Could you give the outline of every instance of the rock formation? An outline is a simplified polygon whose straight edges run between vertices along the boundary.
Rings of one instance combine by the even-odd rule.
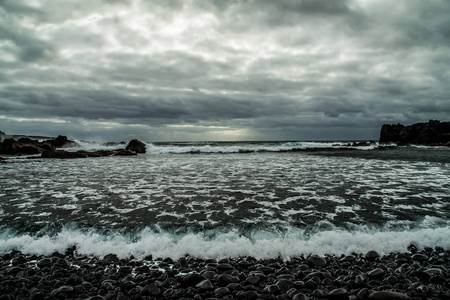
[[[73,147],[80,146],[75,142],[70,140],[65,136],[58,136],[56,139],[40,142],[37,140],[25,137],[20,138],[17,140],[10,138],[4,140],[0,144],[0,154],[21,155],[26,155],[39,154],[45,151],[55,151],[56,148]]]
[[[46,151],[42,152],[41,157],[44,158],[56,158],[60,159],[79,158],[97,157],[120,156],[131,156],[138,155],[134,152],[123,149],[118,149],[116,150],[109,150],[87,151],[82,150],[74,152],[60,150]]]
[[[130,141],[126,148],[126,150],[132,151],[136,153],[146,153],[146,145],[142,142],[136,139]]]
[[[0,145],[0,154],[21,155],[26,155],[39,154],[46,150],[53,150],[56,148],[50,144],[45,142],[41,143],[35,140],[32,140],[28,138],[22,138],[17,141],[13,139],[5,139]]]
[[[432,146],[450,146],[450,122],[442,122],[435,120],[431,120],[426,123],[417,123],[410,126],[405,126],[401,124],[391,124],[393,125],[384,124],[381,129],[379,144],[385,144],[394,143],[398,145],[406,145],[410,144]]]
[[[146,148],[145,144],[137,140],[133,140],[128,144],[127,149],[101,150],[95,151],[86,151],[82,150],[78,151],[66,151],[61,149],[66,148],[81,146],[77,143],[70,140],[65,136],[59,136],[55,139],[51,139],[40,142],[37,140],[26,137],[22,137],[17,140],[10,138],[6,139],[2,142],[0,142],[0,154],[15,155],[36,155],[41,154],[41,158],[57,158],[61,159],[76,158],[98,157],[117,156],[131,156],[146,152]],[[118,145],[123,143],[115,143]]]
[[[68,139],[66,136],[63,136],[59,135],[56,139],[52,140],[48,140],[43,143],[48,143],[52,145],[56,148],[64,148],[77,147],[81,146],[77,143]]]

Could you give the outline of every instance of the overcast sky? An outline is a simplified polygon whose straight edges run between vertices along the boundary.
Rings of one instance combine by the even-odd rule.
[[[224,0],[174,1],[118,0],[0,0],[0,130],[10,134],[56,135],[63,134],[77,139],[121,141],[136,138],[149,141],[218,140],[307,140],[378,139],[382,123],[402,123],[407,125],[432,119],[450,122],[450,0],[444,0]]]

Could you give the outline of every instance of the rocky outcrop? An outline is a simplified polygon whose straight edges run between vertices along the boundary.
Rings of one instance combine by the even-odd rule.
[[[48,140],[44,142],[52,145],[56,148],[65,148],[77,147],[81,146],[77,143],[68,139],[66,136],[61,136],[60,134],[56,139],[52,140]]]
[[[6,137],[6,133],[2,131],[0,131],[0,142],[2,142]]]
[[[136,153],[146,153],[146,145],[142,142],[136,139],[130,141],[126,148],[126,150],[132,151]]]
[[[42,153],[46,151],[54,151],[58,148],[73,147],[80,146],[75,142],[70,140],[65,136],[58,136],[56,139],[40,142],[37,140],[26,137],[19,138],[18,140],[11,138],[6,139],[0,143],[0,154],[19,155],[29,155],[38,154]]]
[[[28,138],[22,138],[17,141],[13,139],[5,139],[0,145],[0,154],[21,155],[28,155],[39,154],[46,150],[53,150],[56,148],[52,145],[47,143],[41,143],[35,140],[32,140]]]
[[[426,123],[417,123],[410,126],[405,126],[401,124],[393,124],[391,125],[385,124],[381,127],[379,144],[385,144],[394,143],[398,145],[406,145],[410,144],[432,146],[450,146],[450,122],[442,122],[435,120],[431,120]]]
[[[65,159],[78,158],[99,157],[122,156],[133,156],[138,155],[134,152],[123,149],[118,149],[116,150],[106,150],[90,151],[86,151],[82,150],[74,152],[62,150],[44,151],[41,155],[42,158],[52,158]]]
[[[70,140],[65,136],[58,136],[56,139],[40,142],[31,138],[23,137],[17,140],[11,138],[7,139],[0,143],[0,154],[17,155],[36,155],[41,154],[41,158],[56,158],[61,159],[78,158],[97,157],[120,156],[133,156],[138,154],[136,153],[145,153],[145,145],[141,142],[137,140],[130,142],[129,147],[133,150],[124,149],[89,151],[80,150],[75,152],[63,150],[63,148],[77,147],[79,144]]]

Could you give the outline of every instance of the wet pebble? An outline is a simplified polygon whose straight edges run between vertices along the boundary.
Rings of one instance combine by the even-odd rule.
[[[378,252],[374,251],[368,251],[365,256],[366,259],[372,261],[380,257],[380,254]]]
[[[377,269],[374,269],[367,273],[367,276],[370,278],[379,278],[385,274],[385,271],[384,270],[380,268],[375,268]]]
[[[325,266],[327,262],[326,261],[324,258],[317,256],[313,256],[308,259],[308,261],[309,263],[314,266]]]
[[[411,298],[407,295],[408,294],[402,293],[391,291],[374,291],[376,292],[372,292],[368,297],[369,300],[407,300]]]
[[[51,266],[53,263],[53,261],[49,258],[45,258],[38,260],[36,264],[39,268],[43,268]]]
[[[197,284],[196,287],[202,291],[213,290],[214,288],[214,287],[210,280],[206,279]]]
[[[203,260],[186,256],[178,260],[166,258],[156,259],[149,257],[143,260],[129,259],[120,259],[114,254],[107,255],[101,259],[78,256],[75,250],[60,254],[35,257],[17,252],[2,254],[3,264],[0,265],[0,295],[6,299],[62,299],[66,298],[81,299],[155,299],[159,298],[182,299],[271,299],[277,300],[290,299],[399,299],[449,299],[450,254],[444,249],[415,249],[411,247],[410,252],[400,253],[381,256],[374,251],[366,254],[353,253],[346,256],[314,256],[293,258],[289,260],[278,259],[258,260],[251,258],[225,259],[217,261],[213,259]]]

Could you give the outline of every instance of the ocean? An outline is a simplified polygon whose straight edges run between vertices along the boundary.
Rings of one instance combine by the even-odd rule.
[[[372,250],[384,255],[404,251],[411,244],[418,248],[441,247],[450,251],[450,147],[388,146],[380,147],[375,143],[352,147],[345,142],[190,142],[186,143],[147,143],[147,153],[130,157],[111,157],[76,159],[43,159],[36,156],[7,158],[7,163],[0,164],[0,254],[18,250],[25,254],[48,255],[75,246],[78,254],[100,258],[112,253],[121,258],[167,257],[177,259],[186,256],[217,259],[249,256],[259,259],[279,258],[286,260],[304,255],[367,253]],[[80,142],[83,150],[118,148]]]

